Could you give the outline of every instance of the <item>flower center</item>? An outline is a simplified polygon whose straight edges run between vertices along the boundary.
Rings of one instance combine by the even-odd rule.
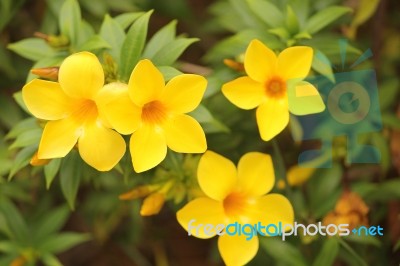
[[[96,103],[92,100],[88,99],[84,99],[78,104],[77,108],[73,114],[73,115],[77,120],[81,122],[90,121],[96,120],[98,117],[98,109]]]
[[[246,211],[251,204],[251,199],[247,196],[242,193],[236,192],[234,192],[230,194],[223,200],[223,205],[226,215],[232,218],[237,219],[241,216],[245,215]]]
[[[142,108],[142,112],[141,117],[143,122],[153,124],[160,124],[166,119],[167,115],[167,110],[165,106],[159,101],[155,100],[145,104]]]
[[[285,95],[286,91],[286,82],[280,78],[278,77],[273,77],[266,82],[265,87],[265,91],[268,97],[277,98],[281,98]]]

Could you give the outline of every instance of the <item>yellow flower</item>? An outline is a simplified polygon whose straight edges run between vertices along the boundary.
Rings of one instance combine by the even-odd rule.
[[[253,40],[249,45],[246,51],[244,61],[244,66],[247,76],[241,77],[234,80],[223,85],[222,92],[231,102],[240,108],[245,109],[252,109],[257,107],[256,116],[260,134],[263,140],[268,141],[281,132],[287,125],[289,121],[289,111],[296,115],[302,115],[321,112],[326,108],[316,88],[308,82],[302,81],[307,75],[310,69],[313,55],[313,51],[310,47],[300,46],[287,48],[280,53],[278,58],[275,53],[258,40]]]
[[[203,130],[198,122],[186,113],[193,111],[199,104],[205,91],[207,83],[206,79],[202,76],[190,74],[177,75],[166,84],[160,71],[148,60],[141,60],[136,66],[131,74],[128,86],[118,85],[119,89],[115,89],[112,83],[104,93],[110,99],[105,105],[105,115],[112,126],[122,134],[132,134],[130,141],[130,149],[134,171],[141,172],[148,170],[158,165],[166,157],[167,147],[176,152],[185,153],[203,153],[207,147],[205,135]]]
[[[126,145],[121,135],[109,128],[101,118],[98,104],[99,100],[98,96],[104,84],[104,75],[102,67],[96,56],[88,52],[80,52],[67,57],[60,66],[59,73],[59,82],[54,82],[36,79],[25,85],[22,91],[23,99],[28,109],[35,117],[48,121],[43,132],[38,151],[38,159],[47,159],[65,157],[77,143],[80,155],[86,163],[100,171],[106,171],[112,169],[125,153]]]
[[[241,224],[255,224],[259,222],[262,224],[293,223],[294,217],[293,209],[289,201],[283,196],[279,194],[267,194],[273,187],[275,179],[272,161],[269,155],[257,152],[246,153],[240,160],[237,169],[231,161],[211,151],[207,151],[200,160],[198,168],[198,182],[207,197],[200,197],[190,202],[177,212],[177,218],[182,227],[190,233],[199,238],[209,238],[215,236],[216,232],[210,235],[201,230],[189,232],[189,222],[195,218],[195,222],[191,225],[208,224],[217,225],[237,222]],[[218,247],[224,262],[228,265],[242,265],[247,263],[256,255],[259,245],[258,237],[254,237],[249,240],[243,235],[231,236],[227,234],[221,234],[218,240]]]

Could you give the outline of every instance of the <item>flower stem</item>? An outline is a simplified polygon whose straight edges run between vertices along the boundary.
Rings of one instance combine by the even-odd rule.
[[[290,186],[288,182],[287,175],[287,171],[283,157],[279,146],[277,141],[275,139],[271,140],[271,141],[276,160],[276,165],[278,169],[278,173],[281,180],[282,179],[284,181],[285,185],[285,190],[288,197],[290,200],[292,197],[292,191]]]

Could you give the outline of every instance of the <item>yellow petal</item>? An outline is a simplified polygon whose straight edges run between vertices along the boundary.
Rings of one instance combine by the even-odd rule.
[[[164,126],[165,135],[167,144],[170,149],[176,152],[183,153],[202,153],[206,151],[207,145],[205,135],[203,130],[198,122],[193,118],[187,115],[183,114],[172,116]]]
[[[264,102],[258,107],[256,112],[257,122],[259,129],[261,137],[264,141],[268,141],[280,133],[287,125],[289,121],[289,113],[286,99],[278,100],[271,98]]]
[[[151,126],[144,125],[133,133],[130,142],[130,149],[132,160],[134,170],[138,173],[148,170],[156,166],[165,159],[167,151],[167,147],[165,138],[161,129]]]
[[[103,69],[98,59],[94,54],[87,52],[80,52],[67,57],[60,66],[59,75],[59,82],[62,88],[69,96],[78,98],[93,99],[104,84],[104,74]]]
[[[44,80],[34,79],[23,87],[22,91],[22,95],[24,102],[31,113],[36,117],[40,119],[49,120],[56,120],[64,118],[72,111],[73,101],[69,96],[67,96],[58,83]]]
[[[126,84],[118,83],[119,84],[111,83],[103,87],[96,99],[101,103],[98,104],[99,108],[99,112],[106,117],[106,119],[115,130],[122,134],[131,134],[139,127],[141,120],[141,112],[140,108],[135,105],[131,100],[129,96]]]
[[[178,113],[187,113],[193,111],[200,103],[206,89],[207,84],[207,80],[203,77],[198,75],[188,74],[184,74],[175,77],[168,82],[166,86],[164,91],[161,96],[162,101],[165,105],[169,109]]]
[[[265,97],[265,90],[263,84],[255,81],[248,77],[241,77],[234,80],[224,84],[222,88],[222,92],[227,99],[240,108],[245,109],[252,109],[258,106]]]
[[[238,187],[245,193],[254,196],[260,196],[265,194],[271,190],[273,186],[275,181],[275,177],[274,172],[272,161],[270,155],[257,152],[249,152],[244,155],[240,160],[238,164]]]
[[[112,169],[117,164],[124,154],[126,149],[126,144],[121,135],[114,131],[103,126],[99,123],[87,123],[84,128],[83,132],[78,142],[79,152],[82,158],[85,162],[99,171],[107,171]]]
[[[293,186],[300,185],[307,181],[315,171],[317,169],[313,168],[310,168],[298,166],[294,166],[289,169],[287,174],[287,178],[289,185]]]
[[[211,198],[217,200],[223,200],[233,189],[236,184],[237,180],[237,173],[235,165],[231,161],[220,155],[211,151],[206,151],[208,152],[204,153],[199,162],[197,173],[198,179],[199,184],[204,193]]]
[[[247,75],[251,78],[255,80],[264,83],[270,76],[274,75],[276,66],[277,58],[275,53],[261,42],[258,40],[253,40],[249,45],[247,49],[245,54],[244,65]]]
[[[274,193],[263,196],[258,199],[253,212],[251,214],[251,222],[256,223],[260,222],[265,225],[270,224],[277,224],[280,222],[283,224],[293,224],[294,220],[294,213],[293,208],[291,204],[287,198],[279,194]]]
[[[253,236],[250,240],[246,240],[246,235],[229,235],[225,234],[220,236],[218,240],[218,247],[222,258],[224,262],[227,266],[241,266],[246,264],[254,258],[258,251],[259,243],[258,236]]]
[[[131,74],[128,86],[129,86],[129,94],[133,102],[140,107],[141,107],[145,104],[158,99],[163,91],[164,90],[165,82],[163,76],[160,71],[156,68],[150,60],[145,59],[140,61],[139,62],[134,69]]]
[[[313,52],[312,48],[304,46],[294,46],[296,47],[291,47],[284,50],[280,53],[278,57],[277,72],[281,76],[286,80],[292,79],[296,79],[300,78],[301,79],[305,78],[308,74],[310,70],[313,56]]]
[[[296,115],[305,115],[322,112],[325,108],[325,105],[317,89],[311,84],[303,81],[298,83],[294,88],[289,89],[288,98],[289,104],[289,108],[290,112]]]
[[[60,120],[48,122],[45,127],[42,136],[39,146],[38,153],[38,159],[47,159],[64,157],[69,153],[76,143],[81,133],[80,126],[74,120],[70,118]]]
[[[188,203],[181,209],[177,213],[177,219],[181,226],[187,231],[189,235],[192,235],[196,237],[205,239],[210,238],[216,235],[216,230],[210,231],[205,233],[204,228],[204,224],[212,224],[214,227],[218,224],[226,224],[226,219],[224,214],[222,202],[216,201],[212,199],[203,197],[192,200]]]

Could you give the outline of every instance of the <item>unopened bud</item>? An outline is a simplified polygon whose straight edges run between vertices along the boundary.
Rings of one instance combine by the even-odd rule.
[[[233,60],[231,59],[224,59],[223,61],[225,65],[232,69],[238,71],[238,72],[242,72],[246,69],[244,69],[244,64]]]
[[[39,76],[43,78],[54,80],[58,80],[59,67],[48,67],[44,68],[36,68],[31,70],[31,73],[35,75]]]
[[[148,195],[152,192],[151,187],[148,185],[144,185],[133,189],[130,191],[126,193],[120,195],[119,198],[121,200],[131,200],[140,198],[144,197]]]
[[[10,266],[21,266],[25,265],[27,261],[26,260],[24,257],[20,256],[19,256],[10,263]]]
[[[31,165],[34,166],[42,166],[47,164],[52,160],[48,159],[39,159],[38,154],[38,152],[36,152],[33,156],[30,162]]]
[[[143,216],[149,216],[154,215],[159,213],[165,201],[165,195],[162,193],[156,192],[146,197],[141,207],[140,214]]]

